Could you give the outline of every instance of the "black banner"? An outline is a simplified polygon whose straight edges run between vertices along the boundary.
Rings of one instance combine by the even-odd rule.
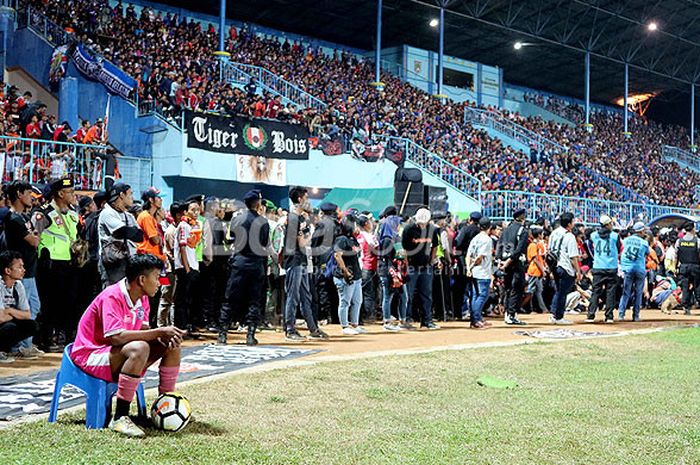
[[[215,152],[243,155],[250,155],[281,159],[308,160],[309,156],[309,133],[306,127],[274,121],[240,117],[227,117],[209,114],[186,111],[186,123],[188,139],[188,147],[192,147]]]

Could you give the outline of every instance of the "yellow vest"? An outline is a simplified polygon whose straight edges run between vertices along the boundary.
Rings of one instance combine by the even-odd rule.
[[[51,260],[66,261],[71,261],[70,247],[77,237],[77,225],[79,221],[78,214],[71,210],[64,214],[60,214],[55,208],[49,208],[44,213],[52,223],[41,233],[38,251],[40,256],[43,249],[47,249]]]

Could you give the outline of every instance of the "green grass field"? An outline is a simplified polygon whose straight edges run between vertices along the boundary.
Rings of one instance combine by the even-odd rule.
[[[700,464],[700,329],[685,329],[640,336],[464,351],[446,351],[427,354],[319,364],[315,366],[239,376],[181,388],[193,405],[197,420],[181,433],[169,435],[150,430],[146,440],[125,439],[109,431],[85,431],[81,413],[59,417],[59,424],[31,423],[0,431],[0,463],[173,464],[534,464]],[[478,386],[475,379],[485,375],[514,380],[520,385],[516,390],[499,390]]]

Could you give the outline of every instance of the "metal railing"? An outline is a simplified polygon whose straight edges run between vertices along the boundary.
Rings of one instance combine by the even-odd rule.
[[[491,128],[502,134],[528,146],[535,145],[540,153],[545,149],[551,153],[559,153],[569,151],[566,147],[520,125],[500,115],[484,110],[468,107],[464,107],[464,123],[468,122],[473,125],[477,125]]]
[[[594,180],[597,184],[604,185],[609,192],[617,194],[621,200],[642,203],[653,203],[650,198],[625,187],[619,183],[585,166],[578,166],[577,168],[584,172]]]
[[[153,185],[153,171],[152,160],[149,158],[143,158],[122,156],[118,156],[117,159],[119,174],[119,180],[131,185],[133,193],[139,193],[144,191]]]
[[[107,161],[109,157],[107,146],[92,145],[50,141],[7,136],[0,136],[0,159],[2,166],[2,180],[6,182],[17,180],[22,180],[33,183],[47,183],[52,179],[69,176],[74,182],[77,189],[100,189],[103,185]]]
[[[27,3],[21,1],[17,3],[17,28],[27,27],[43,37],[47,41],[54,46],[58,46],[68,44],[72,37],[66,32],[64,28],[53,22],[40,12],[33,8]]]
[[[663,214],[677,213],[695,216],[700,216],[700,210],[686,208],[626,202],[611,201],[600,199],[592,199],[542,194],[517,191],[483,191],[481,195],[482,210],[483,214],[493,219],[502,220],[511,220],[513,212],[519,208],[525,208],[529,219],[534,221],[539,218],[545,218],[551,222],[555,221],[561,213],[570,212],[574,214],[576,220],[590,226],[598,224],[600,216],[604,214],[617,219],[623,226],[637,219],[647,222]]]
[[[482,185],[479,179],[471,175],[462,169],[452,164],[409,139],[390,136],[377,135],[373,138],[387,145],[397,149],[403,150],[406,159],[438,177],[462,192],[480,202]]]
[[[665,160],[669,161],[673,161],[683,165],[688,168],[696,172],[700,172],[700,155],[687,151],[675,146],[665,145],[662,148],[662,155]]]
[[[224,76],[233,78],[241,76],[236,76],[236,71],[227,71],[226,68],[236,68],[239,73],[241,72],[255,78],[259,85],[287,99],[302,108],[312,108],[322,110],[327,107],[326,103],[295,85],[287,81],[265,68],[254,65],[236,62],[228,62],[225,67]]]

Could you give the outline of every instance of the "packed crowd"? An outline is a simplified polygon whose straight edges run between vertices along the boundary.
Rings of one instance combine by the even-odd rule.
[[[21,92],[16,86],[4,84],[0,93],[0,149],[2,164],[2,181],[24,180],[35,183],[45,183],[49,180],[69,175],[80,188],[88,189],[100,184],[103,163],[108,158],[106,150],[77,147],[71,143],[106,146],[108,138],[100,118],[92,124],[88,121],[82,121],[81,126],[74,131],[68,122],[57,123],[56,116],[48,113],[46,104],[35,99],[30,91]],[[30,140],[42,141],[36,144]],[[19,137],[29,140],[19,141]]]
[[[393,76],[383,73],[384,92],[377,92],[367,84],[374,79],[371,63],[346,53],[325,54],[317,47],[252,33],[246,28],[230,27],[225,45],[233,61],[259,65],[306,90],[328,104],[327,110],[320,113],[312,109],[297,110],[288,106],[279,115],[269,109],[278,105],[271,96],[259,96],[233,88],[218,80],[218,64],[210,53],[217,48],[217,32],[213,26],[204,27],[199,23],[145,7],[139,15],[131,4],[125,7],[121,2],[111,9],[104,1],[77,0],[70,3],[38,0],[31,3],[41,8],[53,20],[76,31],[77,37],[136,77],[142,99],[160,102],[166,113],[173,115],[186,108],[268,117],[286,117],[309,125],[314,133],[341,134],[348,138],[370,139],[375,135],[395,135],[408,138],[481,179],[486,190],[521,190],[573,196],[628,200],[606,182],[593,179],[579,168],[580,164],[602,173],[630,189],[643,193],[656,203],[688,206],[693,204],[688,187],[697,182],[697,175],[683,172],[680,182],[660,157],[660,144],[683,141],[683,132],[634,119],[631,140],[621,136],[619,116],[601,113],[594,116],[595,133],[517,115],[508,115],[525,126],[572,148],[575,154],[552,154],[534,159],[529,155],[506,146],[483,131],[463,123],[463,106],[452,102],[444,104]],[[550,97],[544,100],[552,105],[564,104]],[[629,160],[642,160],[641,169]]]
[[[395,206],[388,206],[377,219],[369,211],[344,210],[329,202],[312,209],[306,188],[294,187],[289,190],[290,210],[278,208],[254,189],[239,201],[195,195],[164,208],[159,190],[150,187],[136,203],[130,186],[120,182],[92,197],[77,198],[71,178],[60,178],[41,194],[30,184],[17,180],[4,187],[1,212],[3,227],[0,260],[6,310],[0,312],[0,361],[11,362],[14,358],[37,359],[44,351],[58,352],[75,339],[81,316],[100,293],[125,281],[133,256],[146,255],[159,264],[160,277],[144,309],[150,328],[180,328],[184,338],[199,338],[205,330],[218,333],[218,343],[227,344],[230,330],[247,330],[246,344],[256,345],[255,331],[281,326],[289,342],[329,338],[322,328],[327,323],[340,323],[344,336],[367,333],[365,326],[377,322],[390,332],[415,330],[414,321],[427,330],[439,329],[433,318],[467,320],[471,328],[484,329],[491,324],[484,318],[503,317],[507,324],[523,325],[517,314],[551,311],[553,324],[570,324],[564,313],[586,312],[593,322],[599,298],[606,297],[605,322],[624,318],[628,300],[633,306],[633,319],[638,320],[643,295],[649,307],[659,307],[668,312],[681,304],[689,315],[694,293],[700,305],[700,246],[691,223],[678,230],[647,230],[642,222],[624,230],[605,215],[598,230],[581,228],[567,212],[552,225],[544,218],[531,225],[525,223],[526,211],[517,210],[509,224],[494,223],[477,211],[461,223],[446,212],[433,212],[421,207],[413,217],[400,216]],[[679,298],[678,281],[685,294]]]

